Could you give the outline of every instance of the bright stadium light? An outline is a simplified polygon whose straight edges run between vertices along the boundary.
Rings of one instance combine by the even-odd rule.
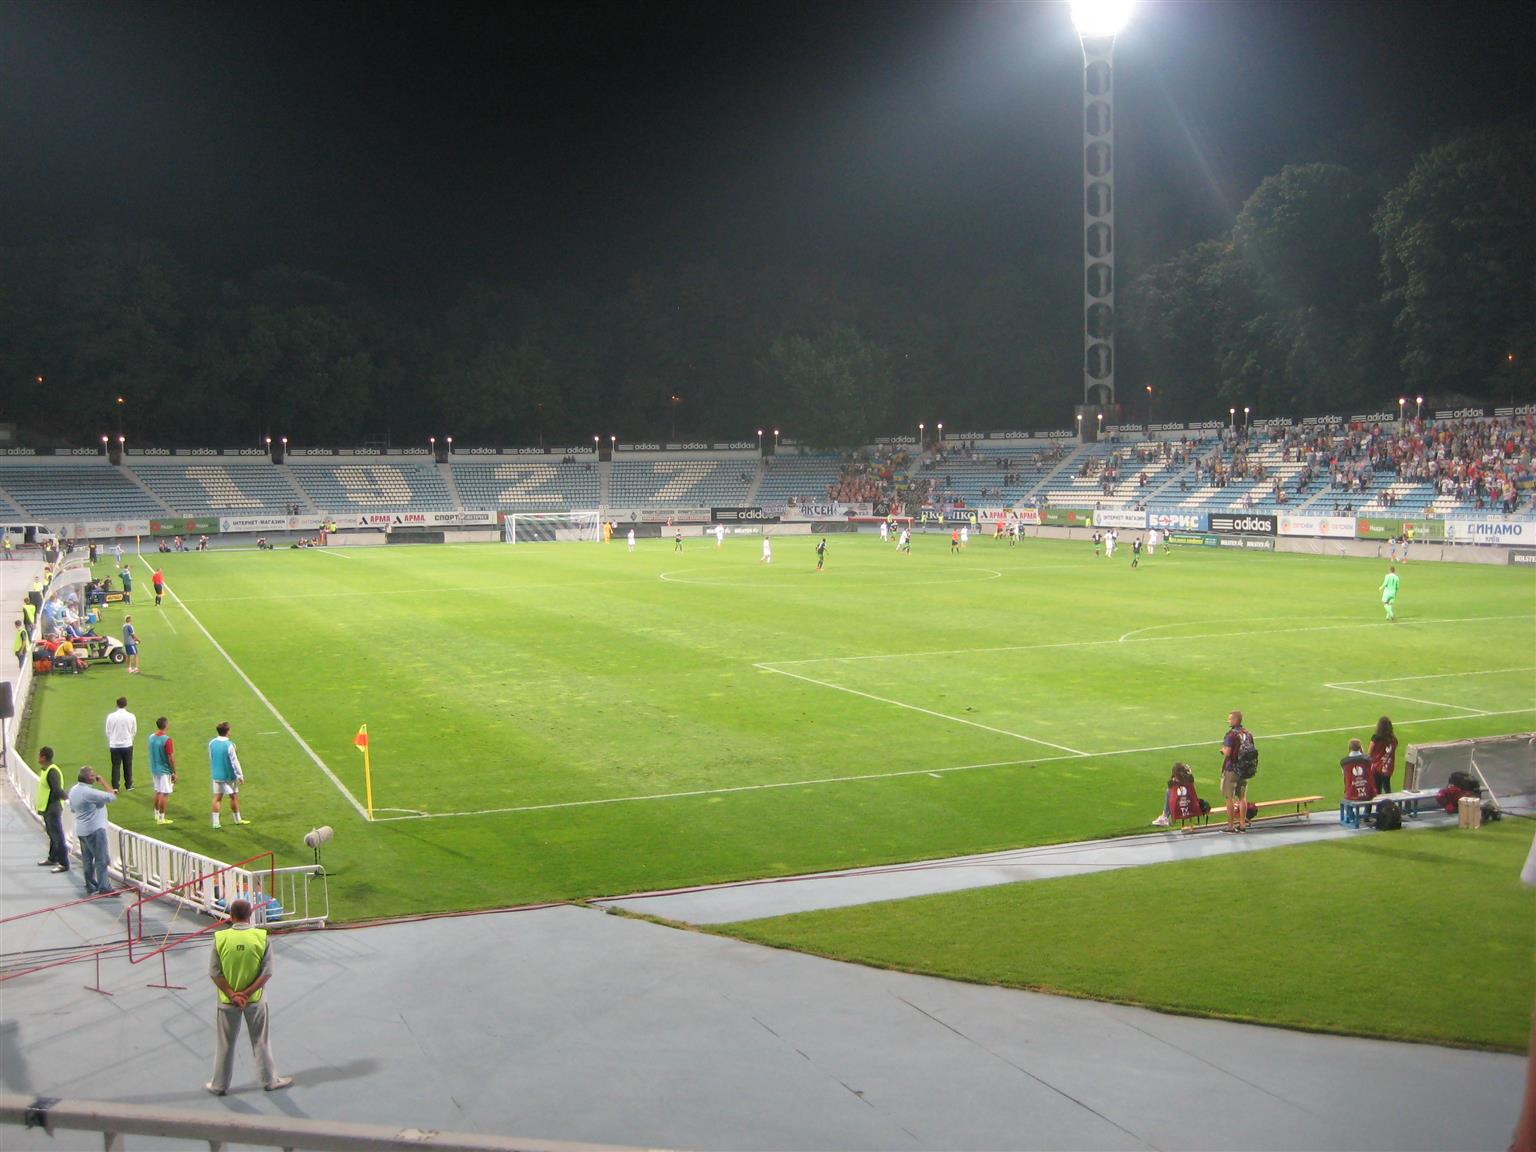
[[[1132,0],[1068,0],[1074,25],[1080,37],[1112,37],[1118,34],[1128,22],[1134,6]]]

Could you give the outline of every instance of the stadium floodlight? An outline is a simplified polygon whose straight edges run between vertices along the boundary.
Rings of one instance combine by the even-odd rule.
[[[1235,407],[1229,407],[1229,430],[1235,430]]]
[[[757,446],[759,455],[761,455],[762,446],[763,430],[760,428],[756,430],[757,440]]]
[[[925,423],[920,421],[918,425],[919,431],[919,435],[917,443],[920,448],[924,445],[925,427]]]
[[[942,445],[943,441],[943,434],[944,424],[941,422],[937,422],[936,426],[937,432],[937,439],[939,444]]]
[[[1401,425],[1404,421],[1405,415],[1406,397],[1400,397],[1398,401],[1399,411],[1399,422]]]
[[[1416,396],[1416,420],[1421,419],[1424,400],[1423,396]]]
[[[1245,406],[1243,410],[1245,415],[1245,433],[1248,429],[1251,422],[1251,410],[1249,406]]]
[[[445,439],[446,443],[447,452],[451,455],[453,451],[453,437],[448,435]]]
[[[780,434],[780,429],[774,427],[773,431],[775,452],[777,452],[779,445]]]
[[[1081,250],[1083,257],[1083,406],[1108,409],[1116,404],[1115,356],[1116,328],[1115,244],[1116,240],[1114,94],[1113,57],[1115,38],[1128,21],[1132,6],[1129,0],[1071,0],[1070,9],[1083,54],[1082,169],[1083,187]]]
[[[1132,0],[1070,0],[1069,7],[1074,25],[1080,37],[1112,37],[1118,34],[1128,22],[1134,6]]]
[[[594,455],[600,454],[600,437],[597,435],[593,435],[594,447]]]

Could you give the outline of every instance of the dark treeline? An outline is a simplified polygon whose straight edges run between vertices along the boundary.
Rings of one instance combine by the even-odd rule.
[[[289,435],[296,443],[350,445],[383,435],[399,446],[450,433],[463,444],[584,444],[594,436],[751,439],[758,427],[779,427],[812,444],[846,445],[943,419],[951,428],[1065,427],[1080,390],[1077,254],[1048,253],[984,279],[950,283],[873,283],[805,267],[747,270],[702,266],[645,271],[609,295],[567,288],[473,283],[446,305],[367,294],[302,267],[277,267],[237,280],[220,279],[149,239],[100,238],[0,250],[0,419],[15,421],[31,444],[87,443],[118,426],[138,445],[256,445],[264,435]],[[1403,393],[1503,402],[1536,400],[1536,133],[1530,123],[1466,133],[1423,151],[1394,176],[1324,163],[1288,167],[1259,184],[1229,232],[1122,276],[1120,394],[1137,420],[1153,384],[1157,419],[1207,417],[1234,403],[1270,415],[1389,406]]]

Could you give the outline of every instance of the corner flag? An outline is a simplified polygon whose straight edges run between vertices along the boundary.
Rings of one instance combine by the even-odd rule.
[[[354,745],[363,752],[365,773],[365,784],[368,814],[369,819],[373,820],[373,807],[371,787],[371,770],[369,752],[369,739],[366,722],[360,726],[353,740]]]

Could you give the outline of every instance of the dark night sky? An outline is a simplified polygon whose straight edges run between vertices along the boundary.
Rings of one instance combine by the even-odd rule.
[[[808,265],[927,282],[991,272],[1033,252],[1076,258],[1079,216],[1078,137],[1080,55],[1065,3],[565,3],[557,5],[59,2],[0,2],[0,243],[122,233],[161,238],[199,270],[230,275],[281,262],[308,267],[385,292],[456,286],[477,276],[613,287],[634,270],[691,261]],[[1222,229],[1258,180],[1290,160],[1376,161],[1408,153],[1447,129],[1498,120],[1536,105],[1531,36],[1519,5],[1143,2],[1119,47],[1121,257],[1159,254]]]

